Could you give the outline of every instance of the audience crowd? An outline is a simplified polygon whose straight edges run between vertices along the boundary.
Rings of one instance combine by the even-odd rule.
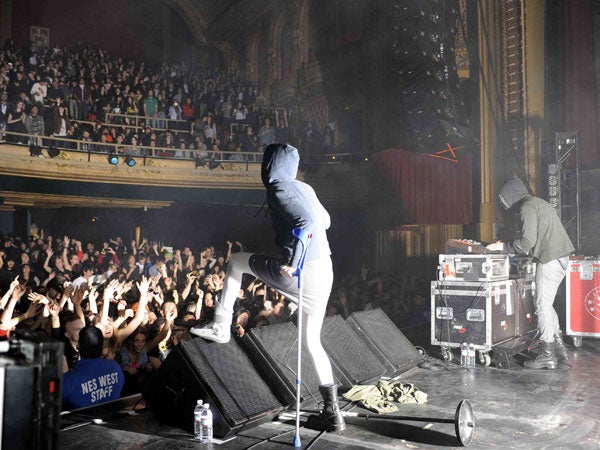
[[[230,157],[240,160],[246,157],[243,153],[258,152],[267,145],[276,142],[292,143],[297,139],[292,120],[284,110],[270,107],[267,100],[253,84],[218,68],[188,65],[185,61],[178,64],[164,64],[153,68],[143,62],[114,57],[100,49],[90,48],[16,49],[9,39],[0,52],[0,129],[5,132],[3,139],[24,144],[51,145],[62,148],[75,148],[74,140],[88,141],[79,149],[112,152],[139,152],[154,147],[159,148],[158,156],[175,157],[205,156],[221,151],[241,153]],[[9,132],[39,135],[37,139],[14,135]],[[43,139],[44,135],[63,139]]]
[[[2,240],[0,251],[0,337],[7,339],[14,330],[25,330],[61,339],[65,344],[63,372],[71,371],[80,359],[79,344],[80,331],[85,327],[94,326],[102,332],[103,340],[96,356],[116,361],[125,376],[121,396],[138,392],[174,346],[190,337],[189,328],[211,321],[222,287],[231,253],[244,250],[240,242],[228,241],[226,247],[219,249],[209,245],[197,251],[187,247],[175,249],[147,241],[126,243],[119,236],[98,245],[65,236],[61,238],[29,236],[25,239],[9,235]],[[413,278],[394,277],[382,279],[363,267],[362,273],[338,277],[326,314],[348,317],[352,312],[370,308],[381,308],[399,323],[422,323],[427,317],[426,285]],[[257,278],[247,275],[238,295],[232,327],[233,333],[242,337],[249,328],[269,325],[294,319],[295,304]]]
[[[140,391],[174,346],[190,337],[189,328],[210,322],[221,291],[230,255],[243,249],[241,242],[228,241],[225,248],[214,247],[171,249],[146,240],[127,242],[118,237],[99,244],[68,237],[34,236],[22,238],[8,234],[0,240],[0,339],[7,339],[16,330],[45,334],[64,341],[64,408],[77,408]],[[288,115],[276,113],[255,85],[214,68],[190,67],[184,62],[151,68],[144,63],[110,56],[107,52],[89,47],[70,49],[16,49],[9,40],[0,51],[0,139],[31,146],[52,145],[59,147],[76,148],[111,153],[142,154],[147,148],[158,147],[158,156],[223,159],[221,151],[234,151],[229,160],[246,161],[247,155],[275,142],[294,142],[297,138],[313,144],[319,134],[309,123],[299,138]],[[383,279],[363,267],[361,273],[338,277],[326,314],[349,316],[352,312],[370,308],[381,308],[399,324],[422,322],[427,318],[427,287],[416,279],[397,276]],[[260,280],[248,275],[239,292],[232,324],[234,333],[242,337],[248,329],[293,320],[296,305]],[[333,144],[331,129],[325,143]]]

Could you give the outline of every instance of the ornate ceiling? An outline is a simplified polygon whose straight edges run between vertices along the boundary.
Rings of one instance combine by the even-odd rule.
[[[254,0],[250,1],[236,0],[165,0],[165,2],[181,15],[188,25],[199,42],[222,41],[232,42],[246,29],[248,24],[255,26],[264,18],[266,10],[280,7],[282,3],[280,0]],[[289,1],[287,3],[296,5],[295,2]]]

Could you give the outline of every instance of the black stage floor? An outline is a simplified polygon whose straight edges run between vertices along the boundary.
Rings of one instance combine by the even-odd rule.
[[[541,448],[600,449],[600,340],[584,339],[582,348],[571,348],[571,361],[557,370],[531,371],[521,367],[522,356],[517,355],[515,367],[510,369],[479,366],[471,370],[463,369],[454,362],[447,363],[435,355],[435,347],[423,367],[415,367],[399,375],[402,380],[413,383],[429,395],[429,403],[422,405],[400,405],[398,415],[448,419],[453,419],[457,405],[465,398],[472,402],[476,426],[471,448],[534,449]],[[244,430],[228,442],[206,446],[197,443],[189,433],[157,423],[149,409],[133,414],[118,412],[131,407],[140,397],[123,398],[117,405],[106,405],[65,416],[59,442],[61,449],[163,449],[216,448],[225,450],[254,449],[259,450],[293,448],[294,426],[293,414],[287,413],[275,421]],[[303,449],[403,449],[460,448],[453,424],[430,422],[371,420],[348,418],[346,431],[342,434],[319,433],[302,427],[300,435]],[[104,420],[102,424],[90,423],[94,418]]]

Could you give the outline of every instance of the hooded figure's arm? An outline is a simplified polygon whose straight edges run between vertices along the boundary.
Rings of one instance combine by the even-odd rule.
[[[531,250],[537,243],[537,232],[538,228],[537,219],[537,211],[533,205],[523,204],[521,207],[519,215],[522,224],[520,237],[519,237],[512,242],[508,244],[509,251],[519,254],[529,254]]]
[[[293,228],[300,228],[312,234],[316,231],[316,222],[312,216],[308,208],[306,208],[301,198],[298,194],[287,189],[283,190],[276,190],[269,195],[269,207],[275,211],[286,221],[289,226],[289,230],[285,230],[290,236]],[[297,268],[299,264],[303,251],[302,242],[295,238],[290,259],[288,262],[289,267]],[[280,230],[275,231],[280,232]]]

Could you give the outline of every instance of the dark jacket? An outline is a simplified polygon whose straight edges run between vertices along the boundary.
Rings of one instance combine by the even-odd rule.
[[[282,248],[285,263],[292,267],[297,267],[302,253],[301,243],[292,234],[293,228],[298,227],[312,233],[305,259],[307,261],[317,259],[331,254],[327,238],[326,231],[330,225],[330,219],[329,215],[318,199],[313,189],[308,185],[295,179],[298,171],[299,157],[298,150],[292,146],[280,144],[273,144],[266,147],[263,157],[261,172],[262,181],[267,190],[267,202],[270,209],[271,220],[276,233],[276,244]]]
[[[500,188],[499,195],[503,204],[510,208],[516,205],[519,209],[520,228],[517,238],[508,244],[509,251],[520,254],[530,254],[543,264],[547,263],[555,259],[567,256],[573,252],[574,248],[566,231],[553,207],[546,201],[530,194],[522,181],[518,178],[511,178]]]

